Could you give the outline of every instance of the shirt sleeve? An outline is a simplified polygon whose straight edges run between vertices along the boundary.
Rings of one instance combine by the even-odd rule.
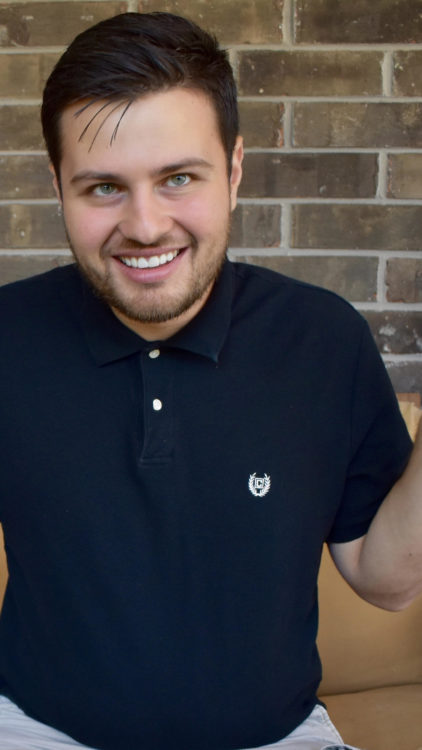
[[[365,534],[377,510],[387,493],[403,472],[410,455],[412,444],[406,425],[401,415],[396,396],[382,360],[368,327],[365,321],[356,368],[355,379],[350,408],[350,448],[348,469],[341,503],[327,541],[339,543],[350,541]]]

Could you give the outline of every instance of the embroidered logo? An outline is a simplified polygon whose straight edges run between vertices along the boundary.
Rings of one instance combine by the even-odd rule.
[[[264,473],[264,477],[256,477],[256,472],[249,476],[248,486],[251,493],[256,497],[262,497],[266,495],[270,490],[271,482],[270,476]]]

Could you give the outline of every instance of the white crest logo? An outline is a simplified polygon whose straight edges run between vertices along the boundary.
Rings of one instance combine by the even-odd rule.
[[[271,482],[270,476],[264,473],[264,477],[256,477],[256,472],[249,476],[248,486],[250,491],[254,496],[258,497],[262,497],[266,495],[270,490]]]

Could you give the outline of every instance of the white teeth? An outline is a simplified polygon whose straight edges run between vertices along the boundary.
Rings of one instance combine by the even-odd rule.
[[[120,260],[126,265],[130,267],[142,269],[149,268],[155,268],[170,262],[179,254],[179,250],[161,254],[160,256],[156,255],[148,258],[144,257],[136,257],[120,256]]]

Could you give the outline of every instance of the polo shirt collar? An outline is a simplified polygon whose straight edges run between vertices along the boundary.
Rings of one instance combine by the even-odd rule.
[[[209,358],[216,363],[229,330],[231,315],[233,282],[231,263],[226,261],[210,295],[205,305],[194,319],[173,336],[163,341],[147,341],[121,323],[106,304],[98,299],[87,284],[83,281],[83,323],[89,349],[96,363],[101,366],[162,344],[166,347],[185,350]]]

